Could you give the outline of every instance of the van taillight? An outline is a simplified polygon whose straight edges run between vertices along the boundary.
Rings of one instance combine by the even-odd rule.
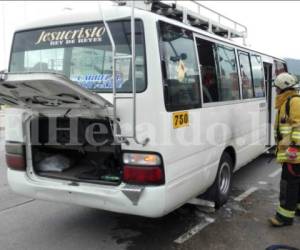
[[[151,167],[131,166],[126,166],[125,164],[123,174],[123,181],[127,183],[134,184],[138,184],[145,185],[149,184],[156,185],[163,184],[164,182],[164,178],[163,173],[160,167]]]
[[[26,162],[25,151],[25,147],[23,144],[19,143],[7,143],[6,146],[6,162],[8,167],[13,170],[22,171],[26,171]]]
[[[165,177],[163,169],[162,162],[160,156],[154,154],[124,153],[123,156],[123,180],[125,183],[143,185],[161,185],[165,183]]]

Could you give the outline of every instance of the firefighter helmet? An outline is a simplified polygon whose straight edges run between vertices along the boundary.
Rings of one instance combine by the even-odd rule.
[[[284,90],[289,88],[293,88],[297,87],[298,81],[297,77],[288,73],[280,73],[276,78],[274,82],[274,86],[280,89],[280,90]]]

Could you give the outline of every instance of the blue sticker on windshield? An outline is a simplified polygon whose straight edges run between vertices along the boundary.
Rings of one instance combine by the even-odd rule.
[[[113,87],[113,82],[112,75],[108,74],[91,74],[87,75],[83,75],[73,76],[71,78],[72,81],[76,82],[82,87],[93,90],[102,89],[112,89]],[[116,73],[116,88],[122,88],[123,83],[124,83],[120,73]]]

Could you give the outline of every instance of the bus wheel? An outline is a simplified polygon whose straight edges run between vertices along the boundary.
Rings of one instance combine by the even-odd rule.
[[[228,201],[231,188],[232,181],[233,165],[233,161],[231,157],[228,153],[224,152],[221,158],[220,162],[219,167],[215,181],[209,191],[210,200],[214,201],[216,206],[214,207],[219,208]]]

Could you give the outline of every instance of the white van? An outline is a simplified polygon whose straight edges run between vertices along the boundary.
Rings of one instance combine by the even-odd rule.
[[[264,152],[272,143],[272,123],[274,119],[273,105],[274,97],[270,80],[277,74],[287,70],[283,60],[252,50],[233,41],[233,37],[244,37],[245,31],[232,30],[219,23],[212,23],[192,13],[173,5],[149,1],[143,9],[135,9],[125,6],[111,6],[104,9],[105,22],[101,21],[99,11],[78,14],[72,12],[24,26],[15,32],[11,52],[9,72],[0,76],[0,102],[8,106],[6,112],[5,135],[9,185],[15,192],[34,198],[81,205],[116,212],[151,217],[163,216],[201,194],[219,207],[227,201],[232,180],[232,173]]]

